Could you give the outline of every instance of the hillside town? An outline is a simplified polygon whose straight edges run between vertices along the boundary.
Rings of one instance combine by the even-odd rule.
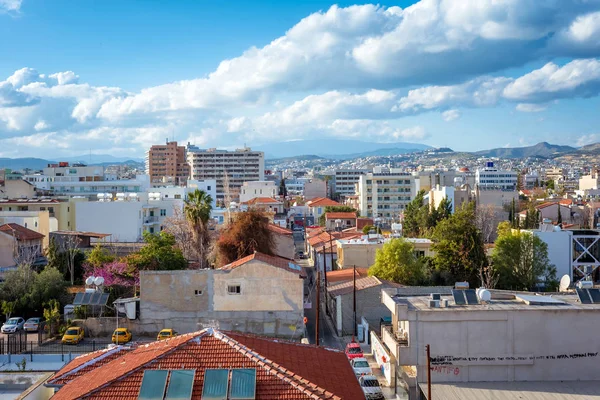
[[[221,398],[220,390],[240,390],[240,396],[283,398],[404,399],[447,398],[458,386],[500,394],[512,390],[529,390],[549,399],[572,386],[591,388],[599,384],[593,367],[599,354],[591,346],[600,299],[595,284],[600,280],[599,213],[600,178],[597,168],[537,158],[441,157],[449,150],[433,150],[402,156],[411,162],[362,163],[323,168],[271,164],[262,152],[247,147],[235,150],[207,149],[168,141],[149,147],[143,170],[120,165],[107,166],[60,162],[39,170],[18,171],[5,168],[0,174],[0,296],[4,315],[0,352],[7,355],[5,366],[29,375],[17,391],[41,398],[65,399],[86,397],[141,398],[157,389],[171,393],[200,393],[199,398]],[[559,326],[582,326],[581,334],[573,337]]]

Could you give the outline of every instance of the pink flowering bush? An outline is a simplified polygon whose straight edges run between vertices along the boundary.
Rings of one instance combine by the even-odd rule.
[[[84,278],[91,276],[104,278],[104,286],[121,286],[130,287],[139,285],[139,271],[127,265],[127,263],[119,261],[114,261],[98,266],[94,266],[87,263],[84,267]]]

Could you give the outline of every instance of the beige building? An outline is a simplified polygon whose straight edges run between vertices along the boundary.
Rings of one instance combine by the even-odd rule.
[[[474,200],[474,196],[469,185],[465,184],[460,187],[448,186],[437,186],[429,191],[429,204],[430,208],[438,208],[441,202],[445,199],[449,199],[452,207],[452,212],[460,209],[464,205]]]
[[[304,286],[302,269],[286,259],[256,253],[216,270],[142,271],[140,275],[140,331],[154,333],[164,328],[173,328],[181,333],[190,332],[207,327],[239,331],[271,336],[293,337],[298,338],[302,336],[304,309]]]
[[[418,191],[418,182],[412,174],[404,172],[399,169],[391,169],[387,172],[375,173],[370,173],[360,176],[358,186],[358,190],[360,209],[360,215],[364,217],[381,218],[388,220],[397,220],[403,212],[405,207],[415,196]]]
[[[357,267],[368,268],[374,264],[377,250],[381,249],[385,243],[392,239],[385,239],[379,235],[368,235],[374,237],[370,238],[366,235],[359,239],[339,239],[336,241],[337,247],[337,262],[338,268],[343,269]],[[415,253],[420,257],[427,256],[433,256],[434,252],[431,249],[432,241],[428,239],[418,238],[404,238],[413,245]]]
[[[411,399],[425,399],[427,391],[427,367],[426,344],[431,348],[431,377],[433,398],[453,400],[491,398],[502,400],[512,399],[511,387],[528,381],[530,389],[525,398],[556,399],[565,398],[552,394],[570,386],[568,381],[583,388],[590,387],[590,382],[598,379],[597,368],[600,357],[600,346],[596,338],[600,323],[597,316],[600,311],[600,304],[581,304],[576,295],[539,296],[533,293],[516,293],[491,290],[491,300],[464,305],[456,304],[452,296],[441,295],[442,303],[448,300],[448,305],[431,307],[430,297],[408,297],[398,294],[402,289],[382,291],[382,301],[392,313],[392,324],[382,326],[380,335],[371,332],[373,341],[386,346],[374,346],[376,358],[386,375],[391,374],[396,387],[407,389]],[[567,327],[578,327],[576,335]],[[592,386],[600,389],[600,380]],[[490,390],[494,390],[495,396],[490,397]],[[600,393],[584,391],[589,394]]]
[[[4,276],[4,272],[16,268],[20,263],[35,265],[43,261],[43,243],[44,235],[14,223],[0,225],[0,279],[3,280]]]
[[[327,182],[321,179],[315,178],[310,179],[312,180],[304,182],[303,195],[305,199],[311,199],[321,197],[327,197]]]
[[[146,154],[146,174],[149,175],[151,185],[155,186],[157,185],[172,184],[181,186],[185,186],[190,176],[190,167],[186,159],[186,148],[183,146],[178,146],[177,142],[173,141],[171,142],[167,141],[165,145],[153,145]]]
[[[273,181],[251,181],[247,182],[244,182],[240,190],[239,201],[243,203],[255,198],[265,197],[272,198],[276,197],[278,194],[278,188]]]
[[[48,211],[0,211],[0,224],[10,224],[12,223],[20,225],[44,236],[43,243],[44,248],[49,245],[49,236],[50,232],[58,230],[58,224],[56,218],[50,217]]]
[[[75,211],[76,203],[81,202],[88,202],[87,198],[69,198],[68,200],[46,199],[43,198],[39,199],[0,200],[0,212],[27,211],[47,211],[50,218],[56,218],[57,230],[75,230]]]
[[[22,179],[17,180],[8,180],[4,182],[4,186],[0,186],[0,198],[11,199],[28,199],[36,196],[35,186],[27,181]]]
[[[274,251],[275,255],[286,259],[293,260],[295,257],[295,247],[293,235],[292,231],[275,224],[271,223],[268,226],[272,233],[275,247]]]

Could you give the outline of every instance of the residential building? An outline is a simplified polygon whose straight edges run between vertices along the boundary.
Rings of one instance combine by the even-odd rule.
[[[553,167],[543,169],[541,174],[544,181],[546,181],[550,180],[554,181],[565,178],[565,172],[563,168],[561,168],[553,166]]]
[[[457,173],[457,171],[450,171],[428,170],[426,171],[421,171],[414,173],[415,178],[419,180],[419,190],[429,191],[438,186],[443,187],[451,187],[455,186],[455,178],[465,175],[461,173]]]
[[[36,190],[35,186],[26,180],[22,179],[16,180],[8,180],[4,182],[4,185],[0,186],[0,198],[9,199],[28,199],[36,196]]]
[[[523,187],[522,189],[530,190],[537,187],[541,187],[543,183],[542,177],[540,175],[537,170],[534,170],[522,175],[523,181]]]
[[[305,203],[308,208],[309,215],[313,217],[316,223],[320,218],[325,212],[326,207],[341,206],[342,204],[328,198],[324,197],[315,197]]]
[[[513,200],[518,203],[519,199],[519,193],[517,190],[501,189],[491,186],[489,187],[476,185],[472,192],[474,196],[472,198],[476,203],[477,206],[492,206],[501,210],[507,205],[512,204]]]
[[[191,169],[191,177],[197,180],[214,179],[217,183],[217,202],[224,202],[239,201],[240,191],[244,182],[255,181],[264,181],[264,152],[254,151],[247,147],[233,151],[219,150],[215,148],[205,149],[201,149],[188,143],[187,150],[187,160]]]
[[[325,215],[325,225],[328,230],[340,230],[357,227],[357,217],[355,212],[326,212]]]
[[[183,186],[191,176],[190,171],[190,166],[186,159],[186,150],[185,146],[178,146],[177,141],[168,141],[163,145],[154,145],[147,151],[145,160],[146,166],[146,173],[150,178],[151,185],[162,185],[167,184]]]
[[[560,208],[560,213],[563,224],[572,224],[574,221],[573,216],[571,210],[570,204],[564,204],[560,201],[550,201],[534,206],[539,213],[538,223],[541,224],[545,221],[548,222],[558,223],[558,214]],[[524,221],[527,215],[527,210],[519,212],[519,217],[520,221]]]
[[[216,270],[142,271],[140,275],[140,317],[138,330],[150,333],[169,327],[181,332],[193,331],[201,327],[216,327],[220,329],[241,331],[270,336],[293,337],[298,338],[303,327],[304,274],[301,268],[287,259],[255,253]]]
[[[337,264],[340,269],[344,269],[358,267],[368,268],[374,264],[377,250],[381,249],[383,245],[391,240],[380,235],[364,235],[357,238],[337,239]],[[420,257],[430,257],[436,254],[430,249],[433,243],[431,240],[423,238],[405,238],[403,239],[411,243],[414,247],[415,254]]]
[[[381,297],[381,293],[382,289],[400,287],[400,285],[392,282],[382,280],[373,276],[359,277],[355,280],[350,280],[342,282],[336,282],[328,285],[326,290],[327,296],[328,308],[332,322],[336,330],[338,336],[354,335],[361,317],[365,318],[369,325],[374,326],[378,326],[383,317],[390,317],[390,311],[382,304]],[[354,304],[356,304],[356,313],[354,313]]]
[[[243,210],[254,208],[262,210],[267,212],[271,212],[277,214],[284,214],[284,201],[268,197],[255,197],[247,201],[240,204],[240,209]]]
[[[406,206],[415,196],[418,190],[415,178],[412,174],[400,171],[399,169],[392,169],[388,172],[376,173],[370,173],[360,176],[358,187],[358,191],[360,208],[360,215],[364,217],[381,218],[390,221],[398,219]]]
[[[273,251],[276,256],[291,260],[295,259],[295,245],[292,231],[275,224],[270,223],[268,226],[269,230],[272,232],[274,244],[274,248]]]
[[[307,179],[303,178],[297,178],[288,180],[286,178],[285,184],[288,195],[303,195],[304,191],[304,186]]]
[[[58,230],[58,223],[56,217],[50,217],[49,211],[0,211],[0,224],[9,224],[14,223],[29,229],[44,236],[43,239],[43,247],[46,248],[49,244],[49,233]]]
[[[463,185],[459,187],[449,186],[440,186],[438,185],[429,191],[428,199],[430,208],[434,209],[439,207],[440,203],[447,198],[450,202],[452,213],[459,209],[464,205],[474,200],[474,196],[469,185]]]
[[[475,176],[475,184],[481,188],[513,191],[517,191],[518,174],[516,171],[502,170],[495,167],[493,162],[487,162],[485,167],[477,169]]]
[[[324,180],[316,178],[312,178],[312,179],[304,181],[303,193],[304,199],[322,198],[327,197],[328,193],[328,183]]]
[[[341,196],[345,198],[352,195],[355,195],[356,189],[360,176],[368,172],[364,169],[336,169],[334,172],[334,192]]]
[[[243,203],[255,198],[262,197],[274,198],[279,195],[278,188],[273,181],[250,181],[246,182],[243,182],[240,192],[239,199],[240,203]]]
[[[325,271],[330,271],[338,269],[336,265],[337,253],[336,249],[337,243],[337,239],[346,239],[360,237],[362,233],[351,232],[327,231],[323,228],[312,230],[307,233],[307,252],[316,270]]]
[[[600,354],[596,340],[596,333],[600,327],[600,320],[596,317],[600,311],[600,304],[581,304],[576,295],[541,295],[490,290],[488,300],[457,304],[453,297],[440,294],[441,302],[431,301],[431,297],[401,295],[401,288],[384,290],[382,294],[382,303],[392,312],[392,324],[382,326],[380,336],[372,330],[371,341],[385,344],[376,348],[375,353],[381,352],[390,365],[381,364],[384,372],[395,371],[391,376],[392,386],[408,391],[411,399],[426,399],[428,375],[432,386],[432,398],[454,400],[472,398],[490,398],[492,390],[494,399],[513,399],[513,388],[528,387],[526,398],[562,399],[566,389],[575,386],[589,394],[600,394],[600,384],[596,371]],[[577,327],[577,336],[564,327]],[[429,366],[425,346],[431,349]]]
[[[35,212],[42,211],[47,211],[49,218],[55,218],[57,224],[55,230],[72,230],[75,226],[75,207],[78,202],[88,201],[88,198],[72,197],[68,199],[53,199],[45,197],[30,199],[0,199],[0,211],[8,212],[23,211],[31,211]],[[29,228],[33,229],[30,225]]]
[[[275,399],[298,400],[321,399],[364,399],[364,394],[344,352],[327,348],[232,332],[224,332],[212,327],[166,340],[148,343],[137,347],[120,346],[87,354],[76,358],[66,365],[49,379],[45,385],[58,390],[51,399],[62,400],[80,398],[135,399],[148,397],[153,398],[183,398],[178,394],[185,393],[186,398],[202,399],[219,398],[268,400]],[[158,383],[164,394],[157,394],[154,389]]]
[[[68,248],[75,248],[83,250],[91,249],[96,243],[91,241],[93,239],[97,242],[105,239],[111,235],[108,234],[91,232],[71,231],[55,231],[50,233],[50,238],[59,249]]]
[[[45,265],[46,261],[43,255],[43,243],[44,235],[15,223],[0,224],[0,280],[4,280],[4,273],[10,270],[16,269],[19,264],[40,265]]]

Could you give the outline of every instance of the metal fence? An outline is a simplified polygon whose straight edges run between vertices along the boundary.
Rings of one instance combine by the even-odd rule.
[[[29,340],[26,334],[15,333],[0,339],[0,354],[65,354],[74,353],[81,354],[107,348],[111,341],[104,339],[85,338],[79,344],[63,344],[60,339],[48,340]]]

